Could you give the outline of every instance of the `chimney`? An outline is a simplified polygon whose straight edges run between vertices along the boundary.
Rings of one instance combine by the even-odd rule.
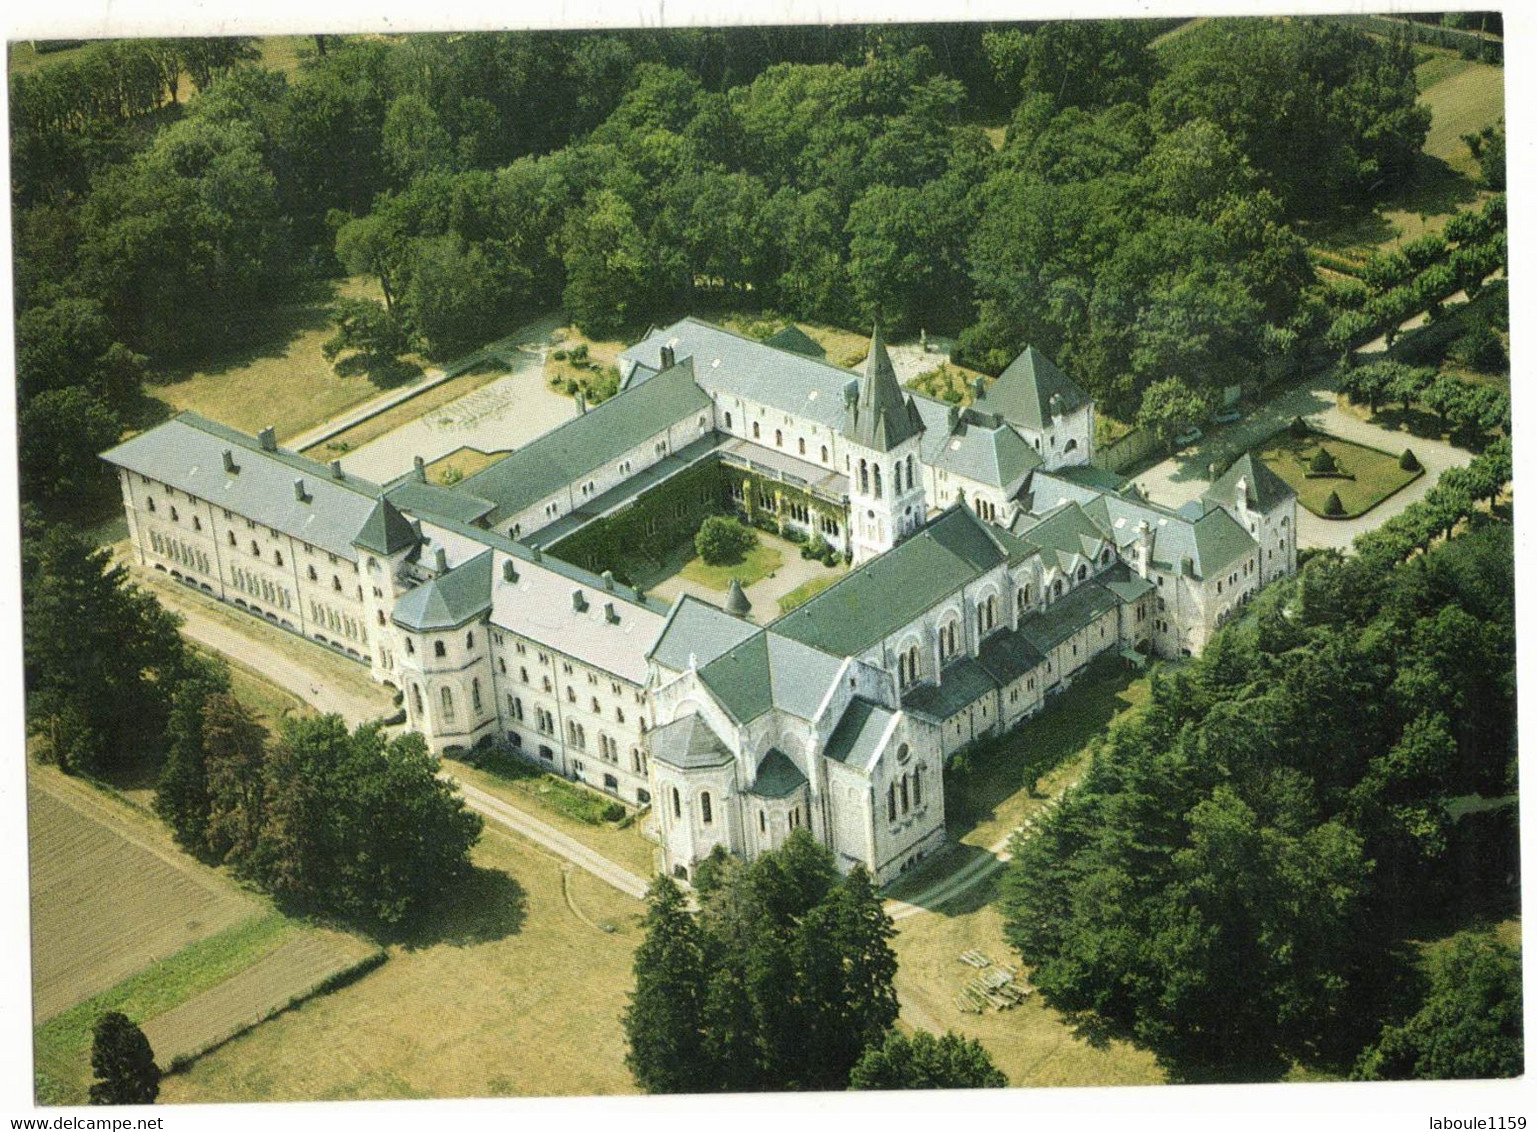
[[[260,431],[258,435],[258,439],[260,447],[263,451],[274,452],[277,450],[277,446],[275,430],[274,426],[267,426]]]
[[[588,607],[583,591],[579,588],[572,590],[571,596],[572,608],[574,612],[581,613],[586,611]]]
[[[663,345],[660,350],[660,355],[661,369],[664,371],[673,367],[676,363],[675,348],[670,345]]]
[[[293,482],[294,496],[297,501],[303,503],[309,503],[311,498],[305,488],[304,480],[301,478],[296,478]]]
[[[508,583],[516,583],[519,577],[517,572],[515,560],[509,557],[503,561],[503,568],[502,570],[504,581]]]
[[[984,396],[985,390],[985,385],[984,381],[980,376],[974,379],[972,390],[974,400],[979,400]]]
[[[1049,409],[1050,417],[1054,420],[1062,415],[1061,411],[1062,401],[1060,394],[1053,393],[1049,400]]]
[[[232,449],[225,449],[223,452],[223,466],[226,473],[231,474],[238,474],[240,469],[235,461]]]
[[[857,403],[858,397],[858,384],[857,380],[850,380],[844,387],[844,401],[847,406],[852,407]]]
[[[1185,555],[1181,559],[1181,573],[1186,576],[1194,576],[1194,565],[1192,556]]]
[[[333,478],[343,481],[346,477],[339,459],[330,461],[330,468]]]
[[[425,463],[424,458],[418,455],[413,458],[415,480],[419,482],[426,482],[426,477]]]
[[[575,396],[576,404],[578,415],[582,415],[586,413],[587,409],[587,405],[584,393],[579,389]]]
[[[1247,508],[1249,496],[1248,495],[1248,486],[1246,477],[1241,477],[1236,481],[1235,490],[1236,504],[1239,509],[1243,509]]]
[[[620,619],[614,602],[606,602],[604,605],[604,618],[607,623],[612,624],[618,624]]]
[[[609,592],[613,592],[615,587],[614,582],[614,576],[611,570],[604,570],[601,575],[605,591]]]
[[[953,433],[958,429],[960,420],[960,406],[952,404],[948,409],[948,430]]]
[[[434,553],[434,567],[436,571],[440,575],[447,572],[448,568],[446,553],[446,549],[442,547],[437,547]]]
[[[1147,578],[1150,569],[1151,557],[1152,533],[1151,526],[1145,518],[1137,524],[1137,543],[1135,555],[1135,562],[1138,573],[1143,579]]]

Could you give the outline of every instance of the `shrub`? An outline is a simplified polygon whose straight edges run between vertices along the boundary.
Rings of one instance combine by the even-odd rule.
[[[1345,509],[1337,491],[1332,491],[1327,500],[1325,506],[1325,515],[1332,517],[1343,517],[1345,514]]]
[[[788,541],[798,544],[803,544],[807,543],[809,537],[804,530],[787,523],[783,525],[781,532],[782,536]]]
[[[575,379],[567,378],[563,384],[564,392],[568,395],[573,396],[578,392],[579,388],[578,382]]]
[[[625,808],[620,803],[611,801],[605,805],[602,811],[602,819],[606,822],[617,822],[623,820],[626,814]]]
[[[569,357],[574,361],[579,361],[587,359],[590,350],[585,342],[572,348],[569,352]]]
[[[1409,472],[1413,472],[1421,470],[1421,465],[1417,458],[1411,449],[1406,448],[1399,460],[1399,467],[1403,470]]]
[[[1292,436],[1300,438],[1307,437],[1310,433],[1310,428],[1306,421],[1299,415],[1294,418],[1289,427]]]
[[[711,516],[704,521],[695,537],[695,548],[700,557],[709,565],[723,565],[738,562],[757,544],[757,537],[738,520],[722,516]]]
[[[567,352],[562,349],[557,349],[551,354],[554,361],[564,361],[567,357]]]
[[[814,536],[802,550],[803,557],[810,559],[824,559],[831,549],[820,533]]]
[[[1310,461],[1309,469],[1312,473],[1322,475],[1331,474],[1338,471],[1338,462],[1328,449],[1320,447]]]

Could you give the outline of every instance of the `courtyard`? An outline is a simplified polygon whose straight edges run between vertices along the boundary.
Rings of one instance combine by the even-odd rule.
[[[1298,494],[1298,502],[1315,516],[1328,519],[1348,519],[1363,515],[1425,473],[1416,462],[1410,471],[1400,465],[1400,456],[1311,430],[1304,437],[1287,430],[1278,434],[1257,451],[1257,455]],[[1311,474],[1310,469],[1321,453],[1332,459],[1339,472],[1328,475]],[[1339,515],[1329,515],[1328,500],[1336,492],[1343,510]]]
[[[847,573],[847,566],[825,566],[819,560],[801,558],[799,543],[762,531],[756,531],[759,542],[739,563],[715,566],[708,565],[696,554],[691,541],[681,544],[659,563],[637,575],[636,580],[654,597],[669,604],[685,593],[718,606],[723,606],[731,580],[737,579],[752,607],[750,618],[763,625],[775,619],[784,609],[781,602],[796,597],[803,601]]]

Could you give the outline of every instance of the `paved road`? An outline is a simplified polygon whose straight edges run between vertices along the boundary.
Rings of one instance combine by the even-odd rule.
[[[183,632],[187,637],[251,668],[323,712],[340,714],[352,727],[393,711],[390,698],[383,688],[370,684],[360,691],[337,687],[335,680],[309,668],[255,636],[238,631],[208,613],[198,600],[178,593],[176,589],[149,578],[163,604],[184,616]],[[644,897],[647,881],[576,841],[554,827],[469,784],[446,776],[457,784],[470,807],[492,821],[522,835],[636,899]]]
[[[1199,497],[1211,481],[1207,466],[1214,463],[1219,474],[1233,458],[1268,438],[1298,415],[1333,435],[1393,453],[1412,447],[1427,473],[1365,515],[1353,520],[1325,520],[1299,507],[1299,546],[1347,549],[1358,534],[1378,526],[1424,496],[1448,467],[1468,465],[1473,455],[1451,444],[1368,423],[1339,407],[1337,391],[1332,375],[1324,372],[1249,413],[1240,423],[1212,431],[1199,445],[1179,453],[1133,478],[1154,501],[1174,508]]]

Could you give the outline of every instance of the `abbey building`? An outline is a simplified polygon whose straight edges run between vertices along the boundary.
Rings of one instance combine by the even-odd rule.
[[[806,827],[847,867],[860,861],[883,883],[944,842],[943,762],[959,748],[1030,716],[1102,652],[1173,657],[1198,653],[1217,626],[1269,580],[1295,570],[1296,495],[1258,460],[1243,456],[1194,505],[1164,509],[1093,466],[1094,404],[1040,352],[1029,348],[965,409],[903,390],[877,331],[861,373],[828,364],[812,341],[792,327],[762,344],[691,318],[651,334],[621,356],[622,391],[451,489],[428,483],[421,469],[378,485],[278,447],[271,429],[254,438],[186,412],[104,454],[117,467],[134,551],[141,563],[355,659],[402,693],[409,723],[445,754],[494,742],[634,805],[651,805],[667,868],[684,876],[718,844],[749,857]],[[828,542],[854,563],[847,575],[788,614],[759,625],[734,599],[723,609],[688,596],[666,606],[602,569],[605,532],[653,529],[646,502],[664,491],[682,517],[734,508]]]

